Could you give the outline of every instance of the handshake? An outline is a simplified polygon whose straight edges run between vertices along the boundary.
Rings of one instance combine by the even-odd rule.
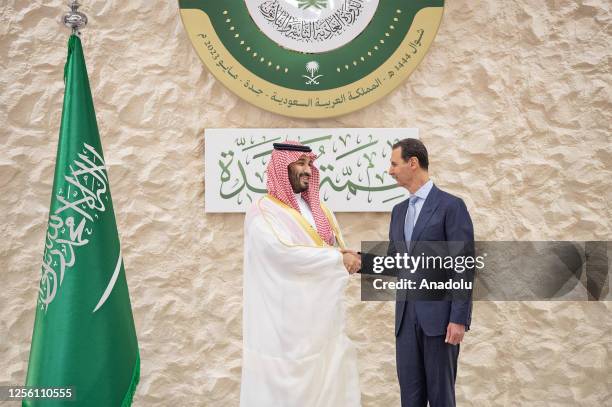
[[[349,274],[353,274],[357,272],[361,269],[361,257],[359,253],[353,250],[349,249],[340,249],[343,256],[343,262],[345,267]]]

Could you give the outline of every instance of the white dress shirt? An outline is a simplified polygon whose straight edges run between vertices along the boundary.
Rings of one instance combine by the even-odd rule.
[[[415,204],[415,214],[413,227],[417,221],[422,208],[427,197],[433,186],[433,181],[429,180],[418,190],[414,194],[410,196],[410,198],[417,197]],[[406,216],[405,223],[407,219],[407,214]]]

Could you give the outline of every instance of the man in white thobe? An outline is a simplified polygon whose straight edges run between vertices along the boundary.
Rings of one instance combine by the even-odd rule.
[[[308,147],[293,141],[281,144],[275,144],[267,171],[268,194],[253,204],[245,218],[243,313],[243,357],[241,395],[241,407],[351,407],[360,405],[360,392],[355,348],[345,332],[343,297],[349,274],[357,271],[362,266],[356,253],[346,249],[335,216],[319,201],[319,173],[313,162],[316,157]]]

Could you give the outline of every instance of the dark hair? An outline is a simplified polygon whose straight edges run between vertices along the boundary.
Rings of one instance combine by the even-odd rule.
[[[404,161],[408,161],[413,156],[417,158],[421,168],[428,170],[429,163],[427,150],[424,144],[420,140],[412,138],[406,138],[395,143],[392,147],[392,149],[401,148],[401,156]]]

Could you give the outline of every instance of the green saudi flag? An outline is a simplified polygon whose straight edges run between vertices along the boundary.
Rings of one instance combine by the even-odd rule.
[[[73,387],[74,400],[52,400],[40,397],[24,400],[22,406],[78,406],[99,407],[130,406],[139,378],[140,361],[137,341],[109,185],[80,38],[73,34],[68,41],[68,56],[64,72],[65,92],[48,225],[45,241],[41,276],[26,385],[49,388]]]

